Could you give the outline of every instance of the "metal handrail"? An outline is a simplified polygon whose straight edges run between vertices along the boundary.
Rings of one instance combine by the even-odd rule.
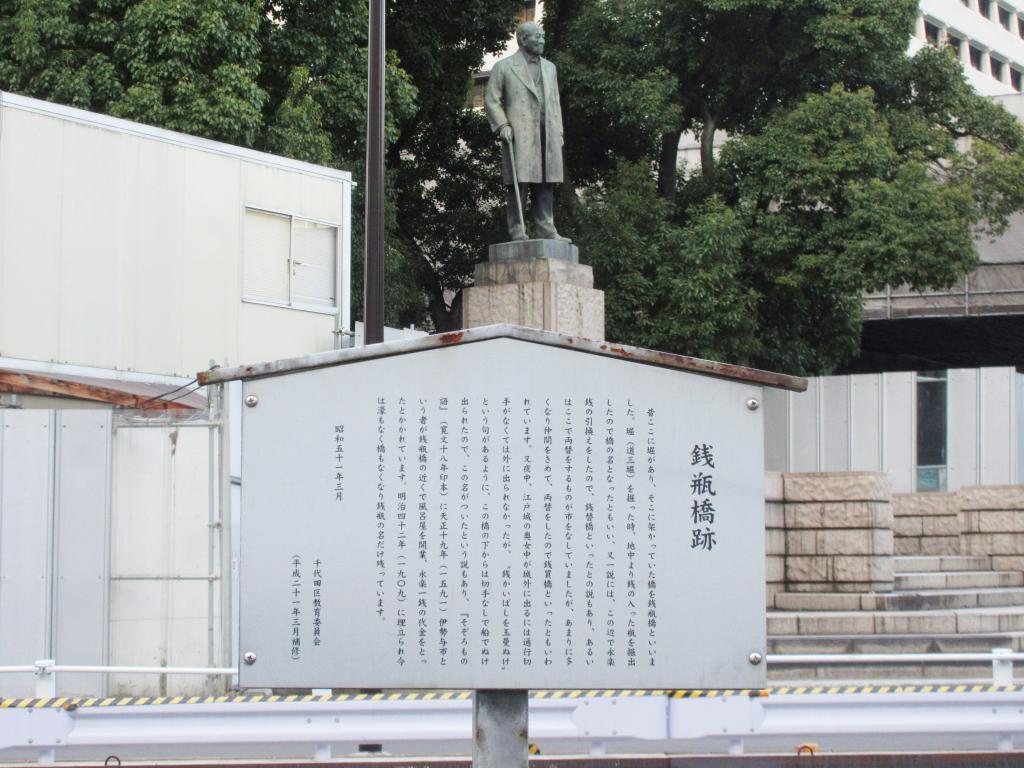
[[[766,660],[769,665],[859,664],[913,664],[986,662],[991,661],[1014,662],[1024,662],[1024,653],[998,648],[990,652],[874,653],[777,654],[768,654]],[[66,673],[155,674],[199,675],[210,676],[235,676],[240,671],[235,667],[191,667],[59,664],[50,660],[41,660],[29,665],[16,665],[0,666],[0,673],[28,673],[43,674]]]
[[[158,674],[204,675],[212,676],[231,675],[238,675],[238,669],[233,667],[176,667],[154,666],[71,665],[57,664],[48,660],[43,660],[31,665],[0,666],[0,673],[33,673],[38,674],[67,673]]]
[[[823,654],[770,654],[765,658],[768,665],[789,665],[800,666],[842,664],[913,664],[991,662],[993,679],[996,683],[1007,684],[1013,681],[1014,662],[1024,662],[1024,652],[1015,652],[1008,648],[995,648],[990,652],[932,653],[845,653]],[[36,692],[38,696],[52,696],[56,694],[56,673],[154,674],[169,675],[235,676],[240,671],[234,667],[189,667],[57,664],[55,660],[45,659],[30,665],[0,666],[0,673],[33,673],[36,677]]]
[[[1024,652],[998,652],[1004,649],[994,649],[993,652],[912,653],[883,653],[801,654],[770,654],[767,658],[768,664],[783,664],[802,665],[855,663],[876,664],[925,663],[1009,661],[1024,661]]]

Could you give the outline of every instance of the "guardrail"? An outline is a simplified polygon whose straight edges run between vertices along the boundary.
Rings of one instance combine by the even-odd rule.
[[[767,698],[729,691],[683,692],[588,691],[537,692],[530,702],[530,738],[550,754],[585,754],[693,752],[741,754],[747,751],[786,751],[812,737],[824,741],[824,750],[870,751],[884,748],[969,750],[993,748],[1008,752],[1024,739],[1024,686],[1013,685],[1014,662],[1024,662],[1024,653],[1000,647],[989,653],[852,654],[772,654],[767,657],[768,666],[775,665],[992,663],[992,684],[836,685],[825,679],[815,686],[792,687],[774,683]],[[426,692],[335,696],[326,688],[305,696],[236,695],[179,697],[118,697],[71,700],[57,697],[57,675],[68,673],[116,673],[218,677],[238,675],[234,667],[185,667],[58,664],[49,658],[30,665],[0,666],[0,673],[35,674],[35,700],[5,700],[0,713],[0,758],[35,759],[44,764],[54,763],[58,754],[77,759],[101,759],[112,748],[121,756],[141,758],[187,757],[201,745],[205,754],[253,757],[288,754],[326,760],[336,754],[383,750],[402,756],[466,753],[470,743],[471,703],[467,694]]]
[[[701,697],[683,697],[669,692],[641,695],[626,691],[574,691],[532,696],[529,703],[529,739],[543,755],[637,755],[791,753],[797,745],[812,745],[815,752],[1011,751],[1024,741],[1024,691],[1020,686],[916,686],[776,688],[768,697],[710,692]],[[468,694],[418,693],[371,696],[245,696],[193,697],[174,705],[146,699],[70,703],[66,699],[42,700],[0,710],[0,761],[9,762],[101,761],[112,754],[122,760],[182,760],[202,755],[207,759],[284,759],[325,761],[345,755],[368,757],[416,757],[466,755],[471,749],[472,703]]]

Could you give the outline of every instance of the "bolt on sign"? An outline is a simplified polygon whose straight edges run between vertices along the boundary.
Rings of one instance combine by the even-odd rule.
[[[765,611],[762,390],[765,385],[801,390],[802,379],[510,326],[492,327],[203,374],[206,382],[243,378],[244,384],[240,574],[240,683],[247,687],[547,689],[554,688],[750,688],[764,685]]]

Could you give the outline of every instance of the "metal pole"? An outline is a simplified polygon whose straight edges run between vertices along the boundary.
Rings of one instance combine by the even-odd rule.
[[[207,666],[211,667],[215,666],[215,606],[216,586],[214,578],[215,566],[215,553],[217,532],[216,527],[216,499],[217,493],[216,470],[217,463],[215,427],[211,426],[208,430],[208,458],[207,477],[208,487],[207,558]],[[215,418],[218,392],[214,386],[207,390],[209,417],[211,423]],[[212,695],[215,690],[215,681],[209,677],[206,682],[207,695]],[[216,361],[210,360],[210,367],[214,366]]]
[[[385,244],[384,159],[384,118],[385,12],[384,0],[369,0],[368,81],[365,230],[364,324],[364,344],[383,342],[383,312],[384,296],[383,285]]]
[[[218,408],[216,415],[218,435],[218,502],[219,564],[221,631],[221,646],[220,659],[222,667],[236,665],[233,627],[232,590],[231,464],[229,422],[230,416],[229,389],[227,383],[222,382],[215,390],[218,394],[216,400]],[[225,688],[230,688],[230,681],[226,681]]]
[[[517,176],[516,164],[513,145],[513,141],[509,140],[508,143],[509,156],[517,205],[517,210],[519,218],[519,222],[523,231],[524,238],[526,235],[525,225],[522,202]]]
[[[473,768],[528,768],[528,690],[479,690],[474,692],[473,702]]]

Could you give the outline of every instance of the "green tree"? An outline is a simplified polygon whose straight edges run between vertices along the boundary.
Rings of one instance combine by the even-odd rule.
[[[127,0],[76,2],[69,0],[12,0],[0,6],[0,85],[3,89],[51,100],[77,107],[106,111],[124,92],[123,76],[114,58],[114,49],[120,34]]]
[[[366,61],[368,14],[364,0],[11,0],[0,5],[0,88],[181,131],[351,170],[360,182],[365,155]],[[417,322],[442,327],[456,322],[448,305],[471,275],[473,263],[487,242],[498,185],[493,142],[467,101],[473,73],[480,68],[485,52],[498,50],[507,40],[520,0],[411,0],[389,8],[388,28],[386,137],[390,147],[386,319],[391,324]],[[362,184],[353,205],[354,314],[361,313]]]
[[[422,292],[421,305],[407,304],[403,322],[424,321],[432,329],[447,330],[460,325],[460,290],[471,282],[474,264],[485,255],[488,244],[505,239],[502,224],[504,202],[497,143],[481,111],[472,108],[469,101],[474,75],[482,68],[484,53],[497,53],[508,43],[521,0],[404,0],[391,10],[388,20],[388,45],[393,47],[419,93],[416,111],[402,121],[399,139],[390,148],[389,167],[395,169],[396,246],[404,252],[407,264]]]
[[[925,288],[947,286],[963,276],[977,262],[973,239],[979,228],[995,235],[1005,226],[1008,215],[1024,206],[1024,169],[1021,128],[1005,110],[972,92],[951,53],[927,48],[910,58],[905,54],[917,2],[908,0],[548,0],[568,114],[567,137],[571,170],[585,192],[567,213],[607,294],[609,337],[685,353],[722,358],[799,373],[828,372],[858,351],[862,293],[891,284]],[[700,164],[679,174],[675,149],[684,130],[700,136]],[[723,131],[730,137],[716,159],[713,140]],[[613,126],[604,145],[592,125]],[[649,217],[655,209],[661,217],[656,227]]]
[[[257,139],[262,124],[260,113],[267,96],[257,83],[260,68],[258,29],[261,21],[259,3],[219,0],[196,3],[185,0],[13,0],[0,6],[0,87],[28,95],[229,142],[251,146]]]

